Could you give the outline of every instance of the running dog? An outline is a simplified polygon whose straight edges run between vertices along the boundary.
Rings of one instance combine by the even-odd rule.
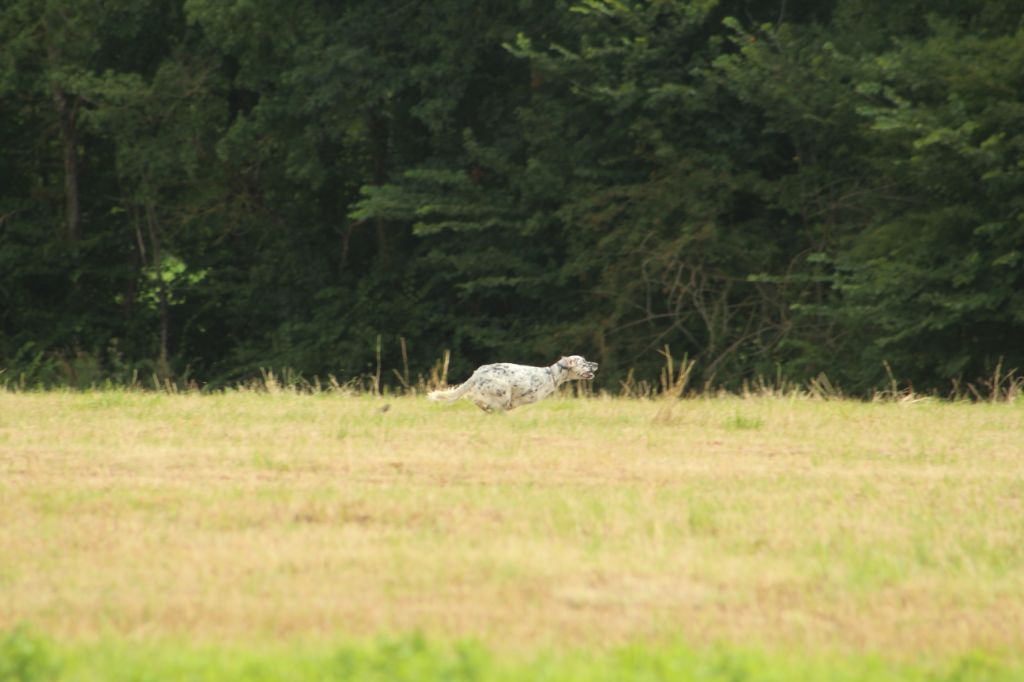
[[[465,396],[486,412],[504,412],[519,406],[533,403],[549,396],[568,380],[593,379],[599,363],[588,361],[580,355],[564,357],[550,367],[538,367],[507,363],[490,364],[479,367],[466,382],[456,387],[430,392],[427,397],[432,401],[453,402]]]

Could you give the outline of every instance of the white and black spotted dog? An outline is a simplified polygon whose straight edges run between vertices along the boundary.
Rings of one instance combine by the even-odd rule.
[[[572,380],[593,379],[599,363],[588,361],[581,356],[575,355],[562,358],[550,367],[538,367],[507,363],[490,364],[479,367],[466,382],[456,387],[430,392],[427,397],[434,401],[453,402],[465,396],[486,412],[503,412],[519,406],[536,402],[552,394],[564,383]]]

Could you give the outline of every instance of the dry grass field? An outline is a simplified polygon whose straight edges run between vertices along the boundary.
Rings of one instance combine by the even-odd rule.
[[[312,643],[416,632],[433,641],[475,640],[504,655],[564,648],[605,652],[629,644],[743,647],[813,656],[876,656],[893,661],[945,660],[978,653],[1011,663],[1024,657],[1024,404],[870,403],[786,397],[691,399],[676,402],[620,399],[552,400],[495,418],[466,403],[444,408],[420,398],[237,392],[208,395],[104,391],[84,393],[0,393],[0,634],[23,624],[60,642],[177,640],[232,647],[286,641]]]

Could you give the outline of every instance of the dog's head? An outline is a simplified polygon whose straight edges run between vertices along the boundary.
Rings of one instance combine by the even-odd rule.
[[[574,355],[561,358],[558,363],[564,369],[568,370],[572,379],[593,379],[598,368],[598,363],[589,361],[583,357],[578,355]]]

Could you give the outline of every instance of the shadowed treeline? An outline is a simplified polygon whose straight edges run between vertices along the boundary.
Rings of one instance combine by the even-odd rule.
[[[373,389],[406,388],[450,348],[450,376],[459,378],[486,361],[544,364],[576,352],[602,363],[596,389],[658,385],[666,343],[689,360],[689,389],[735,390],[764,381],[826,384],[856,396],[892,390],[991,396],[984,383],[1015,382],[1013,368],[1024,367],[1024,11],[1016,0],[734,0],[473,2],[216,0],[77,2],[69,0],[8,0],[0,12],[0,381],[19,386],[161,383],[221,387],[260,376],[261,367],[288,368],[301,377],[373,378]]]

